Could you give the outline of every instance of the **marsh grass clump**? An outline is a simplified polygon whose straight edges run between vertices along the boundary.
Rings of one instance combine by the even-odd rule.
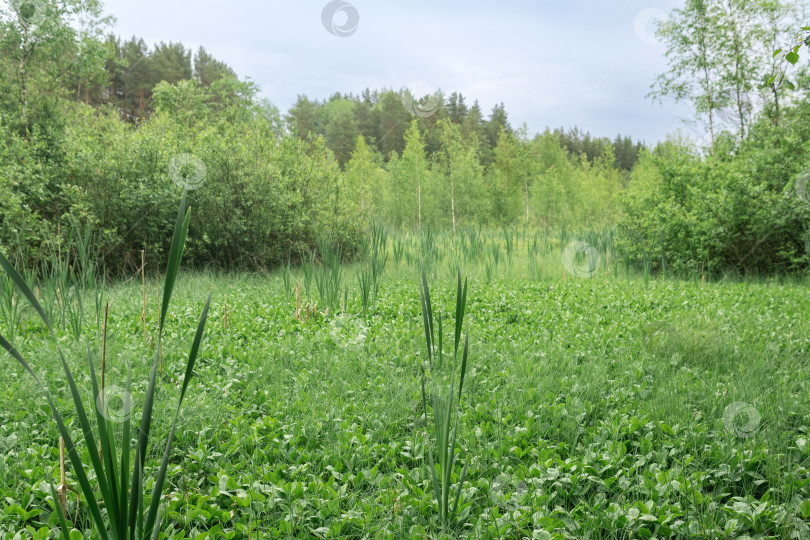
[[[379,292],[380,283],[387,263],[387,249],[388,233],[380,221],[373,221],[370,228],[370,241],[364,249],[367,262],[359,271],[358,276],[359,295],[363,312],[366,313],[371,306],[376,303]]]
[[[459,362],[459,349],[466,306],[467,284],[466,278],[462,288],[461,271],[457,273],[458,281],[456,302],[453,350],[451,356],[444,352],[443,341],[442,317],[440,313],[434,317],[427,280],[427,275],[423,266],[420,293],[428,361],[428,373],[421,367],[421,388],[424,417],[426,428],[426,450],[432,483],[439,510],[442,526],[447,527],[454,524],[469,462],[465,462],[456,487],[454,501],[450,507],[452,475],[457,456],[456,445],[460,403],[467,366],[469,347],[469,324],[465,335],[460,363],[458,387],[456,391],[456,373]],[[430,385],[430,402],[433,419],[431,436],[431,425],[428,421],[428,400],[425,387]],[[431,437],[435,443],[436,453],[434,458]]]
[[[47,383],[4,336],[0,335],[0,345],[33,377],[43,393],[56,424],[91,519],[100,538],[117,540],[158,537],[161,519],[160,503],[181,406],[193,374],[194,366],[200,347],[211,299],[210,294],[204,306],[190,350],[177,406],[158,473],[152,485],[152,495],[148,500],[144,476],[144,461],[148,451],[164,325],[177,276],[190,220],[190,208],[186,209],[185,192],[181,201],[172,241],[163,292],[156,350],[151,368],[140,424],[133,433],[130,407],[132,382],[130,371],[124,392],[124,402],[129,404],[122,415],[108,414],[113,397],[109,395],[105,405],[104,367],[100,389],[97,380],[93,354],[88,343],[87,354],[95,413],[96,429],[91,424],[92,413],[88,411],[48,316],[28,284],[4,255],[0,252],[0,266],[43,321],[55,345],[73,402],[75,419],[81,429],[90,463],[85,463],[71,435],[70,419],[67,423],[57,408],[55,397],[50,391]],[[77,534],[69,529],[56,488],[51,484],[50,489],[59,522],[61,537],[68,540]],[[129,456],[132,437],[137,437],[134,459]],[[85,285],[89,285],[94,273],[84,274]],[[115,441],[119,421],[122,435],[120,441]]]
[[[338,312],[341,304],[343,271],[342,260],[342,250],[340,246],[325,237],[317,236],[318,251],[321,256],[321,263],[314,268],[313,274],[321,305],[325,306],[333,312]]]

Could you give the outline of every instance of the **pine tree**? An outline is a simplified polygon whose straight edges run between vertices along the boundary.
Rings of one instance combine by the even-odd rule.
[[[306,140],[310,134],[318,134],[318,124],[316,112],[317,102],[312,102],[304,95],[299,95],[296,102],[289,111],[286,117],[288,128],[299,139]]]
[[[203,86],[209,86],[216,80],[226,76],[235,77],[235,72],[226,64],[214,58],[201,46],[195,54],[194,59],[194,78]]]

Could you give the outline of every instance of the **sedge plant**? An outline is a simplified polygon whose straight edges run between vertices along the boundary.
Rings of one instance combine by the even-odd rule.
[[[0,335],[0,344],[35,380],[42,390],[62,438],[82,496],[100,539],[128,540],[158,538],[161,518],[159,507],[180,409],[190,381],[203,336],[211,298],[210,294],[201,314],[186,365],[182,387],[160,466],[152,489],[151,498],[145,497],[144,462],[148,449],[156,389],[156,380],[165,320],[179,268],[190,219],[190,209],[186,208],[186,193],[181,200],[171,246],[163,291],[156,350],[152,364],[139,427],[133,432],[129,413],[122,418],[122,436],[119,453],[115,435],[116,427],[103,409],[104,391],[99,389],[92,353],[88,346],[88,363],[92,387],[98,440],[92,428],[90,417],[50,321],[31,289],[6,257],[0,252],[0,265],[42,319],[55,342],[58,354],[73,401],[75,417],[81,430],[90,463],[85,464],[45,382],[37,375],[33,368],[4,336]],[[68,540],[72,537],[57,497],[56,489],[50,485],[63,539]],[[133,437],[137,437],[134,459],[129,455]],[[131,389],[131,373],[126,384],[127,397]]]
[[[428,421],[428,399],[426,393],[426,384],[427,376],[423,365],[421,371],[421,386],[425,425],[428,432],[426,449],[434,491],[439,507],[440,516],[443,528],[454,523],[460,499],[461,491],[467,472],[468,463],[465,463],[457,484],[452,509],[450,506],[452,473],[457,456],[456,447],[460,403],[467,366],[469,346],[469,324],[467,327],[461,355],[458,386],[456,391],[455,377],[457,369],[461,336],[466,305],[467,283],[466,278],[462,287],[461,273],[458,269],[458,282],[455,313],[454,344],[452,355],[446,354],[443,349],[442,314],[435,316],[436,332],[434,332],[434,315],[431,303],[426,273],[423,265],[420,291],[421,295],[421,304],[431,382],[430,400],[433,416],[433,438],[437,447],[435,459],[431,445],[430,425]],[[449,368],[450,372],[449,377],[449,386],[442,390],[443,373]]]

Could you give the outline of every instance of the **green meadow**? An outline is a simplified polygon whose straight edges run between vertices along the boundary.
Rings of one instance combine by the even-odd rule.
[[[144,462],[143,494],[148,507],[175,412],[198,319],[209,293],[212,297],[203,339],[177,423],[160,500],[161,527],[155,538],[738,538],[807,538],[810,513],[808,351],[810,297],[804,280],[693,279],[634,271],[612,256],[609,238],[596,235],[595,249],[578,252],[563,265],[564,238],[516,232],[404,235],[375,229],[359,262],[344,264],[326,246],[303,263],[264,275],[180,271],[166,316],[160,355],[157,348],[163,277],[146,274],[102,287],[75,286],[51,299],[43,282],[34,293],[54,317],[54,341],[32,309],[17,295],[5,304],[0,334],[14,336],[14,345],[48,387],[74,441],[84,441],[57,351],[58,342],[89,412],[96,400],[88,366],[88,349],[104,352],[109,400],[103,407],[113,434],[120,438],[125,416],[139,422],[153,364],[157,366],[151,440]],[[0,372],[0,532],[4,538],[56,538],[61,518],[51,488],[60,484],[59,432],[38,384],[7,354]],[[452,515],[443,518],[427,456],[438,454],[431,393],[446,391],[447,371],[429,370],[420,292],[422,262],[435,317],[444,316],[444,349],[452,352],[459,270],[468,280],[463,332],[469,332],[464,389],[452,408],[457,417],[456,460],[448,474]],[[67,489],[66,517],[72,538],[99,538],[85,498]],[[83,463],[99,448],[76,444]],[[80,491],[69,461],[65,484]],[[83,319],[76,323],[71,306],[83,305]],[[428,379],[428,401],[421,395],[422,372]],[[89,482],[98,493],[95,475],[89,471]],[[105,328],[103,307],[110,304]]]

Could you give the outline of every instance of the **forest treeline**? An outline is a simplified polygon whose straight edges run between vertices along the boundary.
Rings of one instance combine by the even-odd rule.
[[[796,4],[687,0],[658,31],[666,44],[670,70],[656,81],[650,96],[687,104],[694,112],[688,131],[650,147],[627,136],[594,137],[577,129],[555,128],[536,135],[512,124],[502,103],[485,112],[477,102],[456,92],[414,97],[407,88],[371,90],[314,101],[302,94],[286,114],[262,97],[257,85],[239,79],[231,68],[201,47],[195,53],[178,43],[160,43],[151,47],[138,38],[124,40],[109,34],[100,3],[75,0],[47,1],[45,17],[25,22],[13,10],[3,13],[0,44],[0,244],[33,260],[57,249],[74,229],[92,230],[106,267],[121,270],[139,265],[141,249],[158,265],[165,257],[177,200],[188,175],[204,173],[204,179],[189,196],[196,215],[189,238],[188,262],[200,266],[267,268],[310,251],[322,235],[353,252],[371,220],[380,219],[390,227],[447,229],[515,226],[580,229],[616,229],[620,247],[633,261],[650,261],[683,271],[798,272],[807,268],[810,245],[807,204],[794,190],[794,180],[809,164],[810,139],[806,65],[793,68],[772,52],[781,42],[793,40],[799,25],[784,21],[799,17]],[[186,167],[171,167],[180,158]]]

